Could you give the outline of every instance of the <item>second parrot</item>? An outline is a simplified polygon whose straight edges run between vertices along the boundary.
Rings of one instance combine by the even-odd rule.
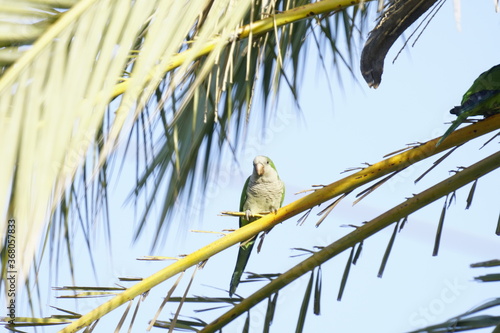
[[[461,105],[450,110],[450,113],[457,115],[457,119],[452,124],[438,142],[435,146],[439,146],[443,140],[470,116],[475,116],[482,115],[486,117],[493,115],[500,112],[500,65],[496,65],[487,71],[483,73],[474,81],[472,85],[464,95],[461,102]]]

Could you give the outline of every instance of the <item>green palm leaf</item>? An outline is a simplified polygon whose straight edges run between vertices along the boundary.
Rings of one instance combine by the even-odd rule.
[[[19,269],[25,278],[42,233],[55,208],[77,175],[80,165],[85,164],[83,171],[84,183],[80,185],[80,191],[86,187],[106,164],[117,143],[121,132],[129,129],[165,74],[164,69],[176,53],[187,48],[186,41],[190,40],[192,49],[200,48],[216,35],[220,36],[214,47],[215,52],[226,44],[230,33],[237,26],[249,5],[249,1],[240,1],[237,6],[228,6],[225,1],[208,2],[199,0],[186,2],[101,0],[81,0],[68,10],[56,10],[44,20],[57,18],[54,22],[38,32],[36,42],[26,48],[13,66],[3,67],[4,73],[0,80],[0,99],[1,153],[4,162],[0,180],[0,200],[6,204],[1,213],[3,222],[12,217],[16,222],[16,234]],[[188,65],[182,65],[174,74],[175,83],[187,82]],[[123,80],[127,81],[128,89],[114,102],[116,84]],[[196,42],[192,34],[203,12],[206,28],[197,30]],[[216,59],[217,51],[204,61],[202,68],[211,68]],[[31,37],[24,40],[14,39],[11,43],[29,45]],[[24,9],[28,12],[38,5],[26,1]],[[105,178],[98,177],[100,189],[106,188]],[[2,223],[1,236],[5,238],[7,223]],[[131,55],[134,48],[140,49],[132,59]],[[199,76],[200,80],[208,73],[205,69]],[[190,94],[199,82],[194,82]],[[129,73],[126,79],[122,78],[125,72]],[[107,121],[103,118],[109,111]],[[83,192],[76,192],[77,197]]]

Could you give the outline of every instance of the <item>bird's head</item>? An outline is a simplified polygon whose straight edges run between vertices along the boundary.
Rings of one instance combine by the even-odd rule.
[[[271,159],[265,156],[256,156],[253,162],[254,170],[254,174],[260,177],[270,174],[274,174],[276,173],[276,169]]]

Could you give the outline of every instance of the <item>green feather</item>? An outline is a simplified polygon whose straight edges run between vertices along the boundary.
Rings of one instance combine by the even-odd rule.
[[[286,192],[285,185],[283,182],[283,187],[282,196],[280,204],[280,208],[281,207],[284,201],[285,195],[285,190]],[[277,172],[277,169],[273,161],[268,157],[266,157],[268,160],[272,168]],[[240,211],[242,208],[243,202],[242,204],[240,201]],[[247,179],[247,183],[246,184],[248,183],[249,179]],[[246,199],[246,194],[245,197]],[[243,197],[243,194],[242,195]]]
[[[449,112],[457,115],[457,118],[447,130],[436,145],[436,147],[461,124],[469,117],[481,115],[487,117],[500,112],[500,65],[496,65],[487,71],[483,73],[474,81],[472,85],[463,96],[461,105],[454,108]]]
[[[231,280],[229,293],[231,297],[236,290],[239,283],[244,270],[247,264],[252,250],[255,242],[255,238],[253,239],[246,242],[248,243],[241,245],[239,250],[236,265]],[[247,196],[247,191],[250,178],[249,176],[246,181],[241,195],[240,202],[240,212],[243,212],[243,206],[246,200]],[[239,220],[239,224],[240,228],[246,225],[251,222],[240,216]]]
[[[493,67],[487,71],[483,73],[474,81],[472,85],[467,92],[463,96],[461,104],[465,104],[472,95],[481,91],[490,90],[500,90],[500,64]]]

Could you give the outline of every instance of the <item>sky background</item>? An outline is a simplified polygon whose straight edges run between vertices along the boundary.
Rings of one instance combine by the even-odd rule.
[[[221,211],[238,210],[240,194],[245,180],[252,171],[252,160],[257,155],[266,155],[272,158],[287,188],[284,205],[300,198],[296,193],[317,184],[329,184],[345,176],[342,172],[351,167],[362,167],[364,162],[375,163],[386,154],[404,147],[407,143],[424,142],[443,134],[453,117],[448,111],[460,102],[463,94],[478,75],[500,62],[500,14],[495,12],[494,1],[456,1],[461,7],[460,22],[456,21],[454,1],[447,1],[415,45],[402,52],[396,62],[392,61],[402,45],[401,40],[395,44],[387,56],[381,85],[377,90],[369,89],[356,67],[354,80],[346,69],[341,67],[342,85],[338,82],[329,52],[324,54],[328,74],[324,72],[318,60],[316,48],[312,44],[300,89],[300,112],[296,109],[289,93],[282,88],[275,113],[267,123],[264,136],[258,135],[262,119],[253,119],[248,131],[249,142],[240,154],[237,166],[228,153],[221,163],[218,179],[209,182],[204,208],[194,207],[190,218],[176,221],[164,244],[153,254],[171,256],[190,253],[219,238],[216,234],[192,233],[191,229],[218,231],[237,227],[237,218],[218,216]],[[393,228],[389,227],[365,241],[363,252],[356,266],[352,267],[342,301],[336,300],[348,253],[343,253],[323,265],[322,316],[314,316],[311,307],[306,320],[305,332],[404,332],[449,319],[490,298],[499,296],[497,285],[474,282],[473,277],[494,271],[469,268],[470,263],[500,258],[498,251],[500,240],[494,233],[498,218],[499,170],[479,179],[472,208],[464,210],[470,184],[457,192],[457,200],[447,212],[439,256],[432,257],[434,238],[444,198],[410,216],[407,225],[398,235],[383,277],[378,279],[377,273]],[[352,230],[343,224],[360,224],[373,218],[446,177],[459,166],[467,166],[497,151],[498,147],[495,141],[483,149],[478,149],[492,135],[486,135],[462,147],[415,186],[414,180],[424,172],[439,155],[410,167],[353,207],[355,195],[348,196],[317,229],[314,225],[321,207],[314,210],[302,226],[297,226],[298,216],[276,226],[266,238],[261,254],[253,253],[246,270],[261,273],[284,272],[305,258],[291,256],[299,253],[290,249],[298,247],[311,249],[315,246],[326,246]],[[150,242],[156,230],[154,219],[136,244],[131,244],[136,223],[132,205],[124,203],[133,183],[134,162],[124,166],[120,180],[111,189],[112,251],[110,257],[102,227],[96,226],[94,252],[98,278],[97,283],[87,259],[88,253],[80,233],[75,233],[76,285],[112,286],[123,276],[145,277],[163,268],[166,263],[137,261],[138,257],[150,254]],[[204,269],[197,273],[190,295],[226,297],[238,250],[236,246],[210,259]],[[271,332],[294,332],[309,273],[281,291]],[[142,332],[176,278],[172,278],[153,290],[143,303],[133,332]],[[45,315],[54,314],[51,305],[86,313],[101,303],[102,299],[74,301],[53,299],[58,293],[52,292],[45,299],[47,303]],[[97,326],[96,332],[111,332],[126,307],[122,306]],[[262,304],[251,311],[251,332],[261,332],[266,305]],[[187,305],[181,313],[210,321],[229,309],[194,314]],[[263,285],[258,283],[240,284],[237,293],[245,297]],[[246,316],[241,316],[223,331],[240,332]],[[178,304],[165,306],[159,320],[168,320]],[[58,285],[74,284],[64,268],[58,278]],[[174,295],[181,296],[188,281],[189,271]],[[42,286],[49,276],[40,276]]]

